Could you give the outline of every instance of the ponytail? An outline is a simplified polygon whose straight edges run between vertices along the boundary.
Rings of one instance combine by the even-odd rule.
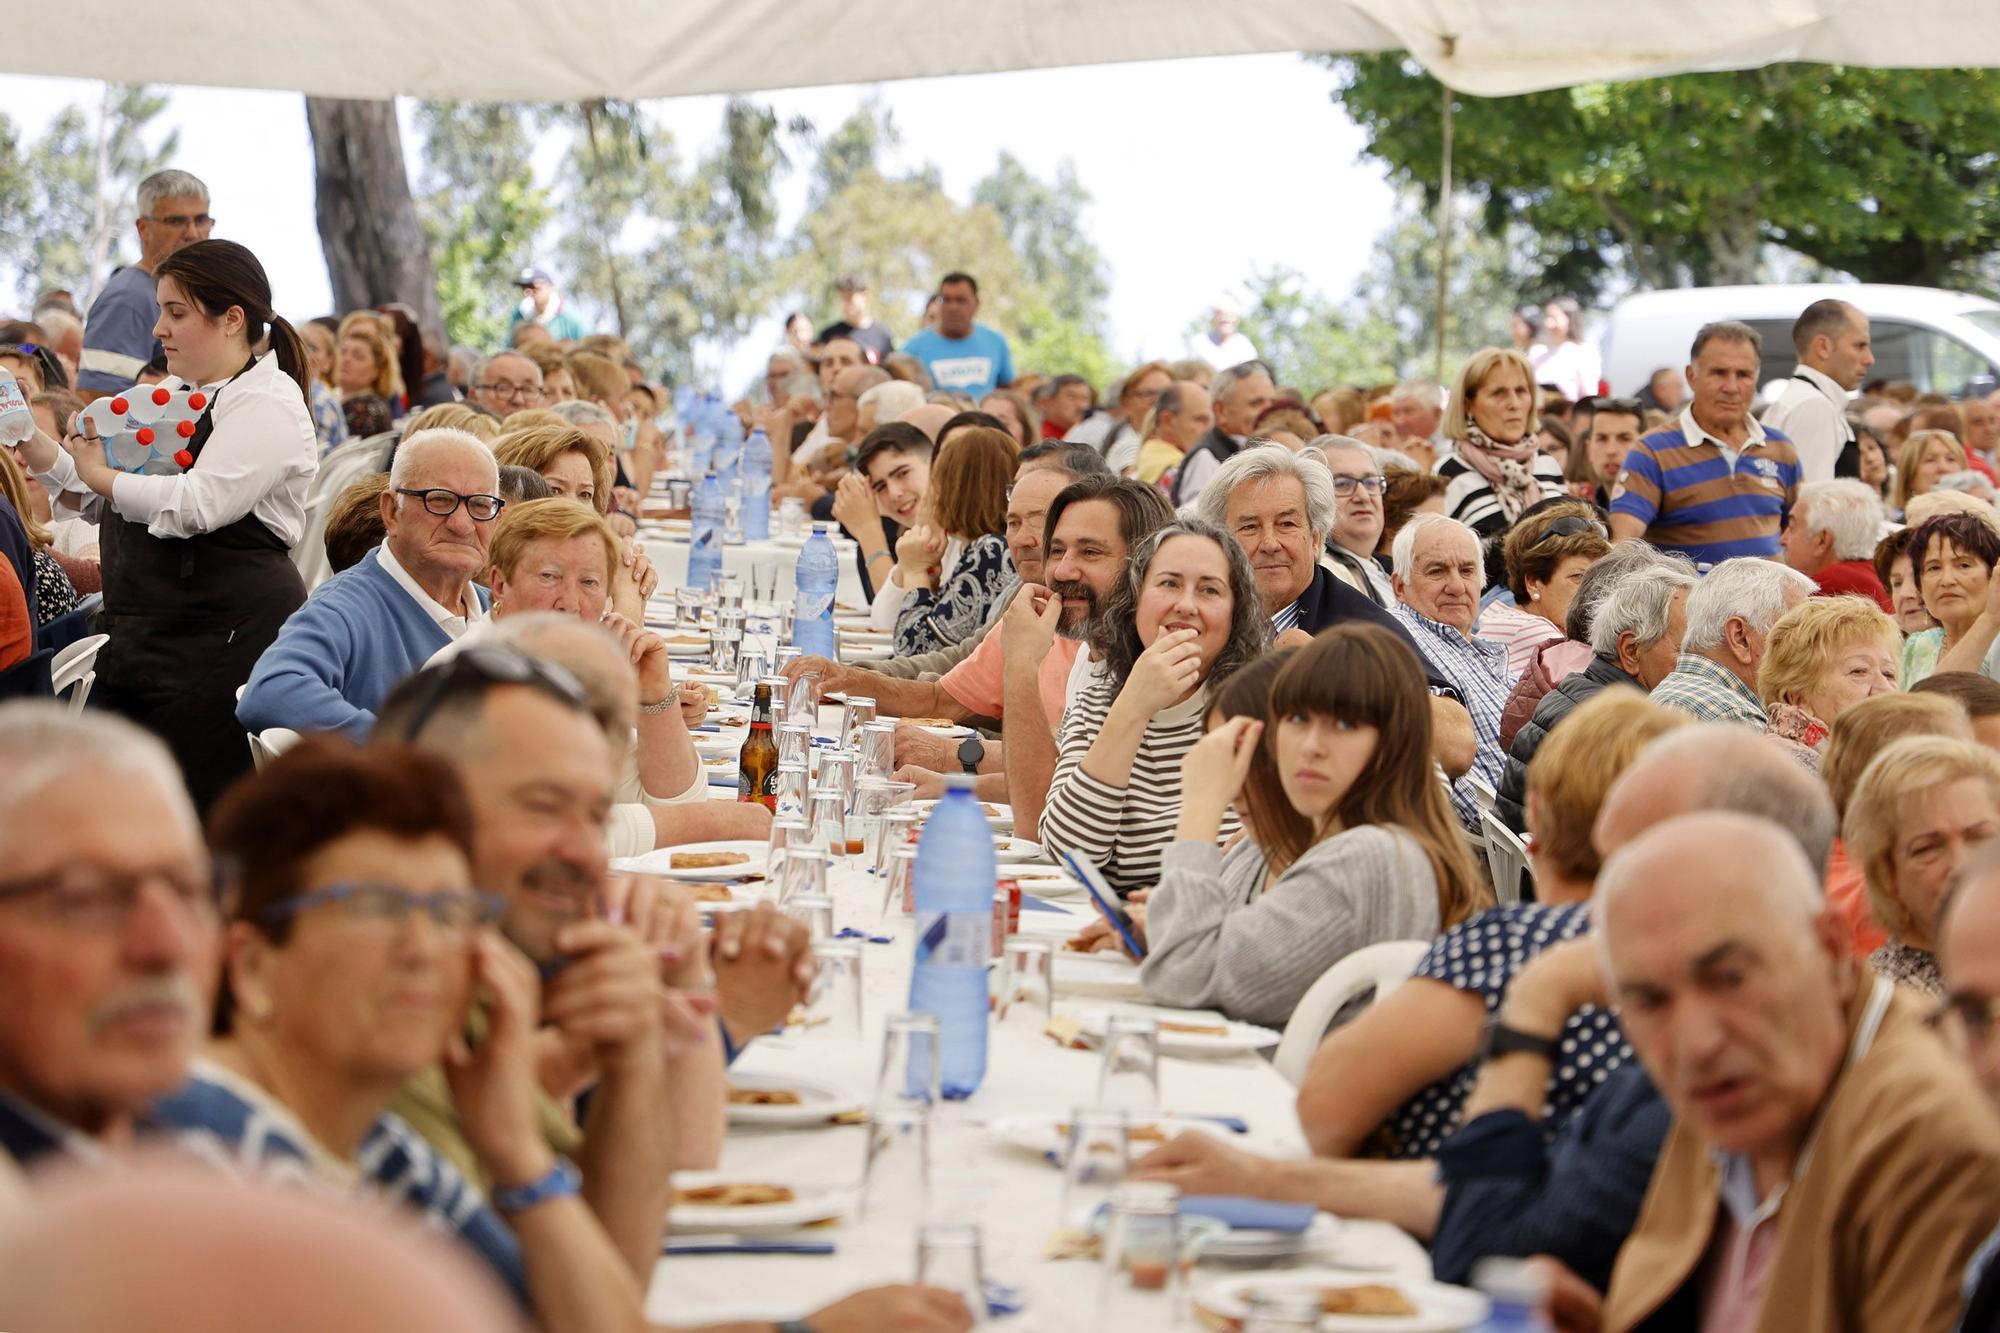
[[[246,341],[254,346],[268,330],[279,367],[296,382],[308,404],[310,400],[306,351],[293,325],[273,311],[270,283],[261,263],[249,249],[233,241],[211,239],[192,243],[164,259],[156,268],[156,278],[170,277],[208,316],[219,316],[233,306],[244,311]]]

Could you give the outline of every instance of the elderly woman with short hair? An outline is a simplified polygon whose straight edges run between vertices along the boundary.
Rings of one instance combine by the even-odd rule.
[[[1994,578],[1995,563],[2000,561],[2000,531],[1986,518],[1964,512],[1946,512],[1925,521],[1910,534],[1907,548],[1925,609],[1939,626],[1909,636],[1903,647],[1902,678],[1905,689],[1937,671],[1974,671],[1992,678],[2000,675],[2000,609],[1993,605],[2000,596],[2000,581]]]
[[[1951,881],[1973,848],[2000,835],[2000,756],[1973,741],[1923,735],[1901,739],[1881,750],[1862,775],[1844,819],[1844,839],[1854,859],[1862,866],[1872,913],[1890,939],[1868,959],[1874,972],[1937,997],[1945,993],[1934,951],[1938,917]]]
[[[1871,600],[1859,596],[1813,597],[1781,616],[1768,633],[1756,683],[1768,718],[1765,730],[1811,771],[1817,772],[1832,723],[1851,705],[1877,695],[1897,692],[1901,641],[1894,621]]]
[[[1496,582],[1504,572],[1498,552],[1498,538],[1538,500],[1566,495],[1561,463],[1537,449],[1536,374],[1524,356],[1512,350],[1488,347],[1469,356],[1453,386],[1441,431],[1453,444],[1453,454],[1437,464],[1436,473],[1447,481],[1444,512],[1473,528],[1487,549],[1488,582]]]
[[[1512,602],[1496,601],[1483,609],[1476,633],[1507,648],[1510,675],[1521,676],[1541,646],[1562,639],[1569,604],[1589,567],[1612,549],[1605,526],[1592,505],[1561,498],[1531,507],[1504,537],[1500,545]]]

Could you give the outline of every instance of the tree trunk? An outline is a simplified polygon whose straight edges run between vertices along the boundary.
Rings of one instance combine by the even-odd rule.
[[[425,327],[441,324],[440,306],[428,246],[409,187],[394,101],[307,97],[307,116],[314,149],[316,188],[316,215],[336,310],[344,312],[395,300],[409,305]]]

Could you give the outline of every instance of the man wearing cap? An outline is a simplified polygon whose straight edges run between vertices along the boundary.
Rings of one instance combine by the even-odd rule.
[[[870,364],[879,365],[896,347],[888,330],[872,320],[870,287],[866,278],[856,274],[846,274],[835,283],[842,311],[840,319],[821,330],[816,341],[823,345],[835,339],[848,339],[861,347]]]
[[[522,298],[512,314],[509,325],[510,339],[514,328],[524,322],[532,322],[546,329],[551,338],[559,342],[572,342],[588,336],[592,331],[578,316],[568,310],[563,296],[546,270],[528,267],[520,272],[513,284],[522,291]]]

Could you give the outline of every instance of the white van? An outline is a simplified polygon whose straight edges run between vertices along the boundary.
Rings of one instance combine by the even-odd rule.
[[[1913,381],[1920,391],[1937,391],[1956,398],[2000,388],[2000,305],[1986,298],[1929,288],[1868,284],[1805,284],[1674,289],[1632,295],[1612,310],[1600,342],[1604,377],[1614,395],[1629,396],[1644,388],[1655,370],[1686,367],[1693,337],[1703,324],[1726,319],[1742,321],[1758,331],[1762,339],[1761,383],[1788,378],[1797,364],[1790,331],[1797,316],[1814,301],[1829,298],[1846,301],[1869,315],[1875,362],[1868,379]]]

